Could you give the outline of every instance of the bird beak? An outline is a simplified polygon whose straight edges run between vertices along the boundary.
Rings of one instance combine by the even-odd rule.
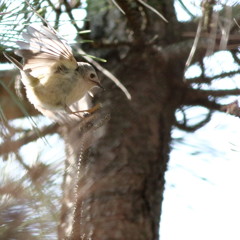
[[[93,82],[99,87],[104,90],[105,90],[103,86],[102,86],[100,82],[92,80],[92,82]]]

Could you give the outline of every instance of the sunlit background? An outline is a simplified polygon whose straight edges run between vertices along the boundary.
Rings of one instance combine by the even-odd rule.
[[[160,233],[160,240],[188,240],[192,239],[197,240],[210,240],[214,239],[223,240],[229,239],[234,240],[240,239],[240,230],[239,226],[240,218],[240,190],[239,186],[240,180],[240,119],[223,113],[214,113],[210,122],[205,126],[193,133],[188,133],[175,129],[173,133],[174,140],[172,146],[172,150],[170,157],[169,169],[166,174],[166,187],[164,195],[163,209]],[[205,63],[208,68],[207,73],[209,76],[219,74],[222,72],[238,69],[229,53],[224,52],[220,52],[211,57],[205,59]],[[221,89],[240,88],[240,75],[227,79],[227,84],[220,80],[215,80],[212,86]],[[195,108],[188,111],[191,121],[196,122],[201,118],[201,114],[207,113],[201,108]],[[179,19],[185,21],[189,20],[189,15],[183,10],[178,2],[176,2],[176,9]],[[199,76],[201,72],[199,67],[196,65],[189,68],[186,74],[189,78]],[[199,7],[189,4],[189,11],[194,14],[200,14]],[[221,103],[229,103],[239,98],[234,96],[222,99]],[[237,1],[225,1],[230,5]],[[181,119],[181,112],[176,115]],[[207,89],[207,86],[201,86]]]

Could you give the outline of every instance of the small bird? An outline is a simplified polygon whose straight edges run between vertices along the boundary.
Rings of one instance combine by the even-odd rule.
[[[96,72],[91,64],[84,62],[77,62],[73,55],[72,50],[70,47],[55,31],[43,26],[38,30],[31,26],[27,26],[27,31],[22,34],[24,41],[17,41],[16,44],[21,48],[15,51],[15,54],[23,58],[23,65],[14,58],[5,53],[4,52],[5,57],[15,65],[20,71],[22,79],[21,79],[26,89],[26,93],[29,100],[40,112],[44,112],[44,110],[53,111],[64,110],[68,113],[76,114],[68,107],[81,99],[95,86],[102,87]],[[93,111],[91,110],[83,110],[78,112],[86,111],[87,112]]]

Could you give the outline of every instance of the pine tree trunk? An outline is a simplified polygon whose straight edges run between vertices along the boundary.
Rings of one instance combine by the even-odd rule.
[[[81,239],[79,236],[86,237],[82,239],[103,239],[141,240],[158,239],[159,224],[164,185],[164,174],[166,170],[168,159],[171,129],[174,119],[174,106],[168,94],[160,94],[160,89],[165,89],[156,79],[156,72],[152,67],[141,64],[148,59],[140,59],[133,55],[119,70],[118,76],[122,77],[127,76],[127,83],[132,94],[132,100],[129,102],[119,90],[115,89],[107,92],[107,99],[111,99],[109,105],[105,106],[111,114],[111,118],[106,125],[105,134],[92,148],[86,157],[85,161],[81,163],[79,189],[81,193],[75,203],[78,213],[74,225],[72,221],[74,217],[73,210],[68,210],[68,215],[69,226],[75,225],[70,239]],[[76,184],[77,173],[77,163],[80,157],[75,157],[74,174],[71,173],[71,185],[66,179],[65,194],[70,192]],[[80,153],[82,138],[75,137],[71,139],[70,145],[78,146],[78,150],[74,149],[75,153]],[[72,179],[75,175],[75,183]],[[140,51],[136,49],[136,54]]]
[[[75,132],[73,137],[68,138],[67,142],[71,148],[75,149],[75,165],[66,173],[65,182],[63,186],[65,195],[61,223],[59,230],[59,239],[82,239],[105,240],[111,239],[126,240],[159,240],[159,226],[164,186],[164,174],[167,168],[171,139],[171,130],[174,123],[174,115],[182,94],[177,88],[172,88],[171,81],[175,82],[176,76],[183,75],[183,67],[180,72],[172,71],[172,66],[163,64],[152,45],[144,46],[138,44],[127,49],[105,49],[93,53],[93,55],[109,59],[106,66],[120,79],[121,79],[132,95],[132,101],[128,100],[118,88],[104,79],[104,84],[106,88],[99,100],[104,103],[104,113],[98,115],[100,122],[109,112],[111,117],[102,130],[102,137],[85,148],[84,157],[79,158],[82,146],[82,135],[76,133],[76,129],[66,132],[68,136]],[[113,8],[94,15],[91,20],[92,38],[97,39],[107,38],[124,40],[126,22],[119,11]],[[73,195],[72,186],[77,186],[77,194]],[[77,167],[80,160],[80,174],[77,174]],[[126,51],[126,57],[118,56]],[[119,18],[123,20],[116,23]],[[93,135],[99,133],[92,131]]]

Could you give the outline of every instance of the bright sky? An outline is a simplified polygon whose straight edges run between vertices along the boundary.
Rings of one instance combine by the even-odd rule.
[[[161,240],[201,240],[210,240],[214,239],[223,240],[229,239],[234,240],[240,239],[240,230],[239,226],[240,218],[240,190],[239,186],[240,178],[240,144],[239,140],[240,130],[239,125],[240,121],[238,118],[225,115],[226,114],[216,113],[210,123],[193,134],[186,133],[176,130],[172,133],[175,138],[183,138],[183,141],[175,141],[170,157],[169,169],[165,176],[167,182],[164,197],[163,210],[160,234],[161,234]]]
[[[163,211],[160,232],[161,240],[214,240],[212,239],[224,240],[228,239],[235,240],[240,240],[240,229],[239,225],[240,219],[240,189],[239,185],[240,181],[240,143],[239,139],[240,133],[240,119],[223,113],[215,113],[209,124],[194,133],[187,133],[177,130],[173,130],[173,137],[180,140],[174,141],[173,148],[170,157],[169,169],[166,175],[166,189],[164,195]],[[223,70],[233,68],[233,63],[229,54],[223,53],[219,53],[215,56],[205,60],[210,64],[212,73],[218,73]],[[239,75],[232,79],[229,78],[227,84],[223,80],[214,82],[214,88],[229,88],[240,87]],[[188,70],[188,75],[198,74],[199,70],[195,66]],[[191,117],[196,119],[199,114],[199,110],[194,109],[190,113]],[[231,102],[238,97],[233,97],[223,100],[223,102]],[[185,20],[189,19],[186,15],[182,15]],[[183,11],[177,11],[181,14]]]

